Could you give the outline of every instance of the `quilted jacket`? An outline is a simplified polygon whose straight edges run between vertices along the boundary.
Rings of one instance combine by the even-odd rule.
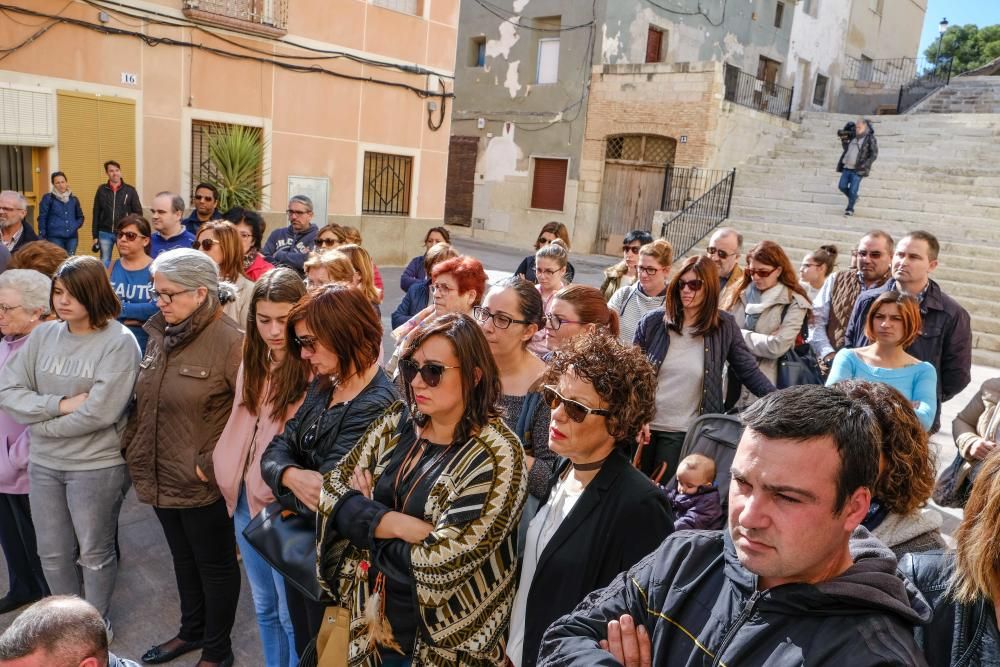
[[[150,336],[136,384],[136,396],[123,439],[124,454],[140,502],[163,508],[188,508],[208,506],[222,496],[214,479],[213,451],[230,415],[241,357],[243,336],[237,324],[223,313],[217,300],[209,299],[187,320],[179,325],[168,326],[161,312],[155,315],[143,326]],[[195,470],[197,465],[208,478],[208,482],[200,481]]]

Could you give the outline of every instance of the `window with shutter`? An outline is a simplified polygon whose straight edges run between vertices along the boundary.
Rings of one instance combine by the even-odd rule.
[[[532,188],[531,208],[560,211],[564,210],[565,189],[568,170],[568,159],[533,158],[534,168]]]
[[[662,46],[664,32],[654,27],[650,26],[648,30],[647,43],[647,47],[645,63],[658,63],[662,61]]]

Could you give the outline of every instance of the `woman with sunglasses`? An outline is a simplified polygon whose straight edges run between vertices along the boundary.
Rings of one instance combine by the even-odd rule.
[[[623,260],[617,264],[604,270],[604,280],[600,288],[606,299],[610,300],[619,289],[634,284],[638,279],[636,268],[638,264],[640,247],[653,242],[653,237],[648,231],[640,230],[632,230],[625,235],[622,244]]]
[[[315,247],[318,251],[332,250],[348,243],[346,236],[341,225],[334,223],[330,223],[321,228],[317,234],[317,237],[314,243]]]
[[[223,312],[243,327],[246,323],[249,306],[253,291],[253,283],[244,276],[242,242],[234,225],[225,221],[210,221],[202,224],[196,235],[195,248],[199,249],[213,259],[219,268],[219,273],[222,280],[233,284],[236,289],[236,299],[223,305]]]
[[[627,345],[632,345],[636,328],[640,320],[648,313],[664,305],[670,270],[673,258],[673,249],[669,242],[662,238],[643,246],[639,252],[637,269],[638,283],[619,289],[607,304],[620,315],[620,329],[619,340]]]
[[[568,230],[564,224],[554,221],[545,224],[542,228],[537,239],[534,247],[536,254],[525,257],[514,271],[514,275],[518,276],[537,284],[538,280],[536,271],[537,251],[554,241],[559,240],[568,253],[570,246],[570,240]],[[565,278],[566,282],[573,282],[575,271],[573,265],[567,261]]]
[[[352,619],[349,662],[353,665],[503,665],[503,636],[514,594],[516,568],[515,535],[526,494],[524,452],[515,435],[497,418],[496,407],[501,391],[497,369],[481,328],[466,314],[446,314],[416,333],[399,362],[407,404],[397,403],[376,420],[360,442],[323,481],[319,574],[324,587],[350,602]]]
[[[582,333],[590,333],[601,330],[616,338],[620,335],[619,317],[617,312],[609,308],[600,291],[592,287],[580,285],[572,285],[559,290],[554,296],[546,309],[544,335],[547,355],[559,349],[574,337]]]
[[[323,474],[329,472],[356,443],[372,422],[396,400],[396,392],[388,377],[377,364],[382,336],[381,323],[367,297],[359,290],[331,284],[310,291],[288,314],[287,335],[289,355],[300,357],[309,364],[314,378],[299,409],[267,447],[262,457],[261,468],[263,478],[274,495],[286,509],[315,520]],[[325,606],[307,598],[293,586],[286,585],[286,596],[294,631],[296,653],[301,656],[321,627]]]
[[[544,379],[543,397],[551,411],[549,438],[551,449],[563,458],[545,501],[529,523],[507,646],[509,659],[515,667],[535,666],[543,633],[556,618],[568,613],[591,592],[602,588],[657,547],[673,530],[674,519],[664,493],[632,465],[624,451],[636,432],[654,415],[655,373],[641,351],[603,333],[590,333],[578,337],[555,353]]]
[[[180,248],[160,254],[152,263],[153,292],[159,311],[146,325],[149,341],[136,384],[135,399],[122,445],[139,502],[151,505],[160,523],[172,555],[180,602],[181,622],[175,637],[150,648],[142,657],[144,663],[160,664],[200,648],[202,652],[198,667],[230,666],[233,662],[231,638],[241,583],[233,524],[214,478],[213,451],[232,409],[243,340],[242,326],[223,314],[220,301],[230,297],[232,286],[219,280],[217,265],[205,252]]]
[[[151,228],[149,222],[139,215],[130,213],[115,224],[115,232],[117,247],[120,258],[114,262],[110,271],[110,282],[122,305],[121,313],[118,318],[134,335],[144,355],[148,336],[143,326],[158,310],[150,293],[152,289],[152,276],[149,268],[153,260],[150,255],[151,249]]]
[[[543,322],[542,300],[535,286],[522,278],[512,277],[497,283],[487,294],[482,306],[473,308],[473,317],[479,322],[498,368],[502,390],[500,404],[504,421],[519,437],[527,454],[528,478],[528,492],[540,501],[546,497],[555,458],[548,445],[549,410],[541,400],[541,379],[547,365],[528,350],[528,344]]]
[[[400,280],[400,287],[404,293],[408,292],[411,286],[425,282],[429,274],[425,265],[427,252],[434,246],[438,244],[450,244],[450,232],[444,227],[433,227],[427,231],[424,241],[424,253],[411,259],[402,273]]]
[[[266,261],[260,252],[263,242],[263,233],[266,225],[260,215],[252,210],[234,207],[222,217],[235,226],[240,238],[243,255],[243,265],[244,273],[250,281],[257,281],[263,274],[272,269],[273,265]]]
[[[732,315],[718,309],[720,289],[716,263],[705,254],[685,259],[668,286],[664,308],[650,312],[639,322],[634,342],[653,364],[656,374],[655,417],[639,436],[645,447],[639,464],[644,473],[651,474],[665,461],[667,477],[676,473],[682,444],[690,426],[699,415],[725,412],[729,408],[723,390],[723,374],[727,363],[738,380],[759,397],[776,390],[773,383],[761,373],[756,360],[745,345],[741,332]]]
[[[263,653],[263,663],[268,667],[294,667],[298,662],[293,630],[287,604],[284,577],[265,561],[244,538],[243,531],[254,517],[276,498],[262,478],[260,462],[265,449],[301,405],[309,380],[309,365],[298,356],[288,354],[287,323],[290,311],[305,294],[303,282],[296,272],[287,268],[278,268],[266,274],[255,285],[249,311],[241,365],[237,374],[235,397],[229,418],[214,450],[213,459],[216,480],[234,522],[235,535],[252,595]]]
[[[747,253],[747,264],[742,281],[722,308],[733,315],[742,332],[743,340],[757,360],[761,370],[773,384],[777,381],[778,359],[795,345],[811,308],[811,303],[805,291],[799,283],[789,258],[780,245],[772,241],[761,241]],[[745,386],[736,405],[741,408],[753,401]],[[731,398],[739,389],[739,384],[731,381],[729,388]]]

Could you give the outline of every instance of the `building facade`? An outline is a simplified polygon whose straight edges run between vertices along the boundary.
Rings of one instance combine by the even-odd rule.
[[[161,190],[177,191],[188,200],[195,185],[214,170],[207,148],[210,134],[226,124],[256,128],[265,146],[260,170],[261,204],[270,225],[283,225],[287,197],[301,192],[314,198],[319,225],[328,220],[357,225],[381,261],[402,260],[420,246],[424,229],[443,219],[459,0],[131,0],[115,1],[13,0],[0,27],[0,43],[11,49],[0,64],[0,149],[14,166],[2,185],[26,192],[32,205],[48,188],[48,173],[64,170],[87,215],[80,247],[89,248],[89,219],[93,192],[105,179],[102,163],[111,158],[121,163],[125,180],[136,186],[145,205]]]

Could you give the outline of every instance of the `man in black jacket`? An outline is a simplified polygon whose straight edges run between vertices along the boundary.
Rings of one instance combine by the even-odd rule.
[[[859,526],[867,514],[878,471],[880,429],[870,405],[852,400],[839,388],[802,385],[769,394],[752,405],[743,415],[746,427],[731,468],[729,527],[724,531],[679,531],[668,537],[657,550],[605,588],[591,594],[574,611],[548,627],[540,652],[538,666],[740,665],[797,666],[803,665],[908,666],[927,664],[912,637],[912,626],[930,621],[930,609],[918,592],[897,574],[894,554]]]
[[[98,187],[94,198],[92,224],[92,232],[95,242],[93,250],[99,249],[105,266],[110,266],[113,248],[115,243],[114,230],[116,223],[128,214],[143,214],[143,209],[136,189],[122,180],[120,164],[112,159],[104,163],[104,168],[108,177],[108,182]]]
[[[845,216],[853,216],[856,202],[858,198],[861,179],[869,175],[872,165],[878,156],[878,144],[869,122],[864,119],[859,119],[854,125],[855,136],[849,140],[842,142],[844,148],[836,169],[841,175],[839,186],[840,191],[848,198],[848,204],[845,210]]]
[[[937,372],[937,411],[931,433],[939,431],[941,405],[962,391],[971,381],[972,347],[971,319],[969,313],[956,301],[944,293],[930,275],[937,266],[940,246],[935,236],[925,231],[916,231],[905,236],[895,248],[892,267],[892,278],[880,287],[862,292],[854,307],[845,336],[845,348],[862,347],[870,343],[865,334],[865,322],[871,305],[880,294],[892,290],[911,295],[919,300],[922,324],[920,335],[906,351],[918,359],[932,364]]]

